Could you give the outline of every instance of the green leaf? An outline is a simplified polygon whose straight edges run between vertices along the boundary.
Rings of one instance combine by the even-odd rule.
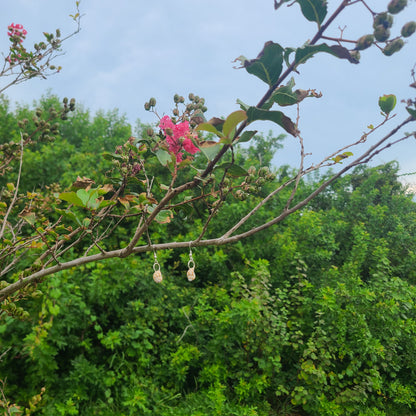
[[[102,156],[105,160],[119,160],[121,161],[123,159],[121,155],[113,153],[105,152],[104,153],[103,151]]]
[[[218,137],[222,137],[222,135],[212,124],[208,123],[200,123],[196,128],[197,131],[206,131],[214,134],[218,136]]]
[[[168,163],[172,161],[172,155],[168,152],[162,149],[158,149],[156,152],[156,155],[158,159],[162,166],[167,166]]]
[[[406,107],[406,109],[408,112],[413,118],[414,119],[416,120],[416,109],[412,109],[408,107]]]
[[[379,96],[379,100],[378,104],[381,110],[387,115],[393,110],[396,105],[397,100],[395,95],[394,94],[390,94],[388,95],[384,95],[380,97]]]
[[[220,165],[215,168],[215,170],[219,169],[220,170],[226,170],[229,175],[236,177],[246,176],[249,174],[248,173],[245,169],[240,166],[236,165],[232,163],[225,163],[221,165]]]
[[[202,152],[207,158],[209,161],[213,160],[220,150],[222,146],[221,144],[217,143],[212,145],[206,146],[200,146],[200,148]]]
[[[353,156],[353,153],[351,152],[345,152],[343,153],[338,155],[331,159],[332,160],[336,163],[342,163],[341,161],[349,157]]]
[[[325,52],[337,57],[341,59],[346,59],[352,63],[357,63],[359,62],[356,58],[352,57],[349,51],[345,48],[339,45],[335,45],[329,46],[326,43],[318,45],[307,45],[303,47],[296,49],[295,58],[295,62],[296,66],[305,63],[309,59],[313,57],[316,53],[321,52]]]
[[[113,201],[102,199],[99,203],[98,209],[99,207],[100,209],[110,205],[115,205],[116,203],[117,202]]]
[[[60,199],[76,206],[80,206],[80,207],[84,206],[83,202],[82,201],[77,195],[75,192],[65,192],[55,195]]]
[[[167,223],[171,222],[171,220],[173,217],[173,212],[170,210],[162,210],[156,215],[155,220],[157,222],[161,224]],[[152,213],[157,206],[158,205],[153,204],[149,206],[148,207],[148,212],[151,213]]]
[[[88,193],[89,198],[87,203],[86,206],[88,208],[94,209],[98,209],[98,208],[100,204],[99,196],[97,190],[89,190]]]
[[[262,109],[258,109],[257,107],[250,107],[247,112],[248,119],[246,120],[250,123],[257,120],[268,120],[273,122],[279,125],[289,133],[294,136],[298,135],[298,130],[292,120],[283,113],[279,111],[270,111]]]
[[[320,25],[326,17],[327,11],[327,0],[297,0],[301,8],[302,13],[307,20],[315,22]]]
[[[29,213],[21,215],[21,219],[22,218],[28,223],[33,226],[34,225],[36,220],[36,216],[35,213],[31,212],[32,213]]]
[[[247,110],[250,106],[246,104],[239,99],[237,99],[237,104],[239,104],[241,109],[245,111],[247,111]]]
[[[281,106],[288,106],[293,105],[303,100],[308,95],[307,91],[300,90],[292,91],[293,87],[295,84],[293,77],[286,85],[281,87],[275,90],[269,100],[263,105],[262,109],[270,109],[273,104],[276,103]]]
[[[284,53],[284,60],[285,62],[288,67],[290,66],[289,58],[292,53],[296,51],[296,48],[288,47],[289,48],[285,48]]]
[[[59,214],[64,216],[72,220],[76,223],[81,226],[82,224],[78,217],[72,212],[70,211],[59,209],[55,209],[55,211]]]
[[[232,133],[238,124],[243,121],[247,119],[247,117],[246,112],[242,110],[238,110],[230,114],[226,119],[222,130],[224,135],[228,137],[230,136],[230,133]]]
[[[248,60],[242,56],[237,58],[249,73],[255,75],[270,86],[274,85],[278,79],[282,71],[283,63],[283,53],[284,49],[278,44],[270,41],[265,43],[263,50],[260,53],[256,59]]]
[[[257,132],[257,130],[253,130],[255,131],[245,131],[240,137],[239,136],[238,143],[242,143],[250,141],[255,135]]]
[[[170,223],[172,218],[173,218],[173,212],[170,210],[162,210],[156,215],[155,220],[157,222],[161,224],[168,223]]]
[[[87,204],[90,198],[90,193],[84,189],[81,189],[77,191],[76,194],[81,201],[82,202],[82,206],[87,206]]]

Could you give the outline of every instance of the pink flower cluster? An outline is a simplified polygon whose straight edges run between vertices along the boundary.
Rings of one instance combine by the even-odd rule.
[[[166,141],[168,145],[168,150],[174,154],[175,154],[177,163],[181,163],[183,155],[183,150],[192,155],[200,151],[193,143],[191,139],[192,136],[190,132],[189,122],[186,121],[176,124],[173,123],[169,116],[164,116],[160,121],[159,127],[162,129],[166,137]]]
[[[12,24],[8,26],[8,31],[7,33],[9,37],[17,37],[19,38],[19,42],[22,43],[27,33],[27,31],[22,27],[24,26],[20,24],[16,24],[12,23]]]

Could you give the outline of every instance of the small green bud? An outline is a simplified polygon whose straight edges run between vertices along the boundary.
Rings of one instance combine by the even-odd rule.
[[[179,111],[176,107],[174,110],[173,108],[173,113],[175,116],[179,116]]]
[[[151,109],[150,103],[148,102],[147,101],[144,105],[145,110],[148,111]]]
[[[412,35],[416,30],[416,22],[414,21],[412,21],[407,23],[402,27],[401,31],[401,35],[406,38]]]
[[[407,5],[407,0],[391,0],[389,4],[388,5],[388,11],[393,14],[396,14],[402,11]]]
[[[243,201],[246,199],[247,199],[248,195],[247,193],[241,190],[237,190],[235,193],[235,197],[240,200]]]
[[[63,100],[64,105],[67,105],[68,103],[68,98],[66,97],[64,97]]]
[[[37,108],[35,112],[35,113],[37,117],[41,117],[42,113],[42,110],[39,108]]]
[[[372,35],[365,35],[361,37],[357,40],[355,50],[361,51],[359,50],[364,50],[368,48],[373,44],[374,40],[374,36]]]
[[[177,94],[175,94],[174,97],[174,101],[176,104],[179,103],[180,96]]]
[[[404,41],[401,39],[395,39],[395,40],[387,44],[385,48],[383,50],[383,54],[387,56],[390,56],[399,51],[404,45]]]
[[[193,93],[189,93],[188,97],[190,101],[192,101],[196,98],[195,97]]]
[[[56,30],[56,37],[59,37],[57,38],[61,37],[61,33],[59,28],[57,29]]]
[[[375,29],[374,32],[374,36],[377,41],[382,42],[386,41],[390,36],[390,30],[382,25],[378,25]]]
[[[250,166],[250,168],[248,170],[249,175],[252,176],[256,173],[256,168],[254,166]]]
[[[185,102],[185,98],[182,96],[180,96],[179,99],[179,103],[184,103]]]
[[[201,109],[202,112],[204,113],[208,110],[206,106],[202,106]]]
[[[260,177],[264,177],[270,173],[270,171],[268,167],[261,167],[258,172],[258,176]]]
[[[146,134],[151,137],[154,135],[154,130],[152,128],[148,128],[146,131]]]
[[[386,28],[390,28],[392,26],[393,22],[393,17],[392,15],[387,13],[388,12],[385,12],[375,15],[373,25],[374,30],[378,25],[382,25]]]
[[[156,100],[153,96],[151,99],[150,97],[149,104],[151,107],[157,106],[156,105]]]

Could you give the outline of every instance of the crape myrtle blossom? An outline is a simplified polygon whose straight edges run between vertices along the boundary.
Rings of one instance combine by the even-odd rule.
[[[9,37],[12,44],[10,48],[11,56],[9,56],[5,59],[11,64],[15,63],[22,59],[22,55],[17,52],[24,50],[24,47],[20,45],[25,38],[27,32],[21,24],[15,24],[13,23],[8,26],[8,30],[7,34]]]
[[[27,31],[22,27],[24,26],[20,24],[16,24],[12,23],[12,24],[8,26],[8,30],[7,35],[10,37],[17,37],[19,38],[19,42],[22,43],[27,33]]]
[[[190,132],[189,122],[187,121],[182,122],[174,124],[170,117],[166,115],[160,121],[159,126],[165,134],[169,152],[172,152],[176,157],[177,163],[181,163],[183,155],[183,150],[192,155],[200,151],[193,143],[191,139],[192,135]]]

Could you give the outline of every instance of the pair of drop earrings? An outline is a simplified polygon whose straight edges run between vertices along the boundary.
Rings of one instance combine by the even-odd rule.
[[[192,281],[196,278],[195,271],[195,264],[192,253],[192,249],[190,247],[187,276],[188,281]],[[154,260],[153,269],[154,271],[153,276],[153,280],[157,283],[158,283],[162,282],[163,278],[162,274],[160,270],[160,265],[157,259],[157,256],[155,251],[153,252],[154,256]]]

